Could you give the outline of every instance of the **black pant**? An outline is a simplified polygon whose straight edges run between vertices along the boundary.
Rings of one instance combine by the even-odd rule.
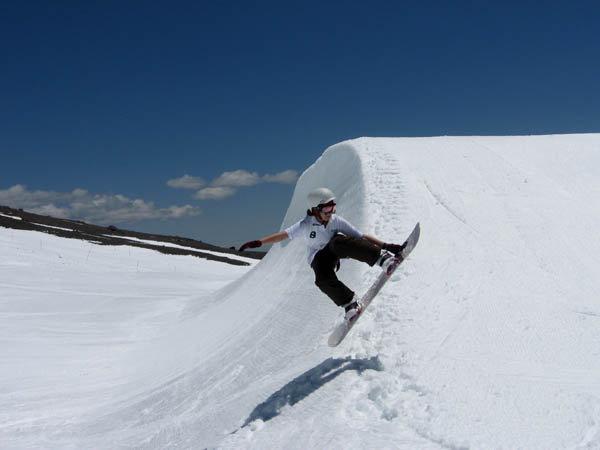
[[[335,268],[340,258],[349,258],[364,262],[373,267],[380,255],[381,250],[378,246],[364,238],[353,238],[338,234],[332,238],[328,245],[316,254],[311,265],[315,273],[315,284],[339,306],[347,305],[354,297],[354,292],[338,279],[336,275]]]

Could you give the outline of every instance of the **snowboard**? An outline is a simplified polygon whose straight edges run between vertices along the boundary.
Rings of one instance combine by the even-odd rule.
[[[420,237],[420,225],[418,222],[405,242],[404,249],[395,257],[399,260],[389,275],[385,271],[381,273],[360,300],[363,306],[361,313],[351,322],[345,320],[337,326],[331,334],[328,340],[328,346],[334,347],[340,344],[352,328],[358,321],[377,294],[391,277],[395,271],[400,265],[410,254],[415,247]]]

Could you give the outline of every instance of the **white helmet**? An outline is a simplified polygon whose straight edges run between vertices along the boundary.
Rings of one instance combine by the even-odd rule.
[[[307,199],[308,208],[311,210],[319,206],[319,205],[326,204],[336,199],[332,191],[327,188],[321,187],[313,190],[308,194]]]

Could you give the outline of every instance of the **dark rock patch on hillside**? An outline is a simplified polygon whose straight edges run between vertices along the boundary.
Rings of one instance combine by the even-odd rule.
[[[247,258],[260,259],[264,256],[265,252],[247,251],[241,253],[234,249],[223,248],[192,239],[175,236],[167,236],[144,233],[120,229],[114,226],[104,227],[83,222],[34,214],[0,205],[0,226],[7,228],[42,232],[65,238],[85,240],[100,245],[125,245],[149,249],[172,255],[190,255],[211,260],[237,265],[249,265],[248,263],[228,256],[242,256]],[[149,243],[132,240],[130,238],[146,240],[155,242]],[[183,246],[188,248],[177,248],[169,245]],[[220,255],[205,252],[207,251],[218,252]]]

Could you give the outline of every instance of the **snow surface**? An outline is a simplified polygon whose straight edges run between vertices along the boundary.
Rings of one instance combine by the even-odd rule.
[[[328,186],[338,195],[338,212],[362,230],[383,240],[400,242],[419,220],[422,230],[420,243],[339,348],[329,349],[326,338],[343,314],[314,285],[301,239],[275,245],[261,262],[249,268],[125,247],[105,247],[32,232],[0,229],[0,353],[0,442],[2,448],[104,448],[341,449],[600,449],[600,134],[517,137],[364,138],[333,145],[300,177],[281,229],[304,217],[306,193],[315,186]],[[365,291],[378,274],[378,269],[345,260],[338,275],[359,293]]]
[[[43,224],[33,223],[32,221],[32,225],[55,229],[72,232],[75,230],[71,229],[60,227],[52,226]]]
[[[13,219],[18,220],[22,220],[21,217],[13,216],[0,213],[0,216]]]

